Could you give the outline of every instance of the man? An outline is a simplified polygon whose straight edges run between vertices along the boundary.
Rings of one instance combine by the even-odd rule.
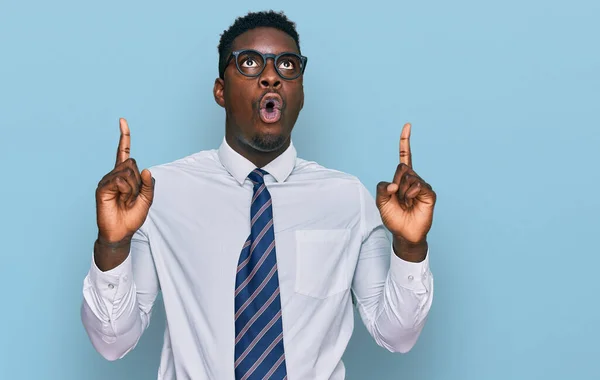
[[[202,151],[179,160],[139,172],[135,161],[129,157],[131,138],[126,120],[120,119],[121,134],[115,168],[101,180],[96,191],[98,232],[91,268],[84,281],[82,321],[96,350],[109,360],[121,358],[134,348],[147,326],[158,290],[162,290],[166,314],[166,326],[158,379],[343,379],[346,372],[341,358],[353,331],[353,299],[370,334],[380,346],[395,352],[406,352],[413,347],[422,329],[432,302],[433,286],[428,260],[427,234],[431,226],[436,194],[412,169],[409,141],[410,125],[403,127],[400,143],[400,162],[391,183],[380,182],[375,201],[357,178],[297,157],[290,135],[303,104],[303,75],[308,61],[301,53],[298,35],[293,24],[282,13],[257,12],[238,19],[222,34],[219,46],[219,75],[214,84],[214,99],[226,112],[225,136],[218,150]],[[393,242],[389,241],[384,228],[392,232]]]

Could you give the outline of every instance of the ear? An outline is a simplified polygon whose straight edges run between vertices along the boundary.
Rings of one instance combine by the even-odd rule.
[[[214,97],[217,104],[224,108],[225,107],[224,88],[224,80],[218,77],[215,81],[214,85],[213,92]]]

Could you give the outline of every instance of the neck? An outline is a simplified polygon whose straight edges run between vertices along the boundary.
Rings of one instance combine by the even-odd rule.
[[[290,145],[290,141],[289,137],[282,146],[272,151],[266,152],[260,151],[241,141],[230,133],[226,132],[225,138],[230,147],[239,154],[247,159],[254,164],[257,168],[261,168],[265,166],[282,154]]]

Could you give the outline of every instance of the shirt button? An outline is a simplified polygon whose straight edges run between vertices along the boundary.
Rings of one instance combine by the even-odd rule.
[[[412,281],[414,279],[413,275],[409,275],[408,278],[409,281]]]
[[[111,290],[114,289],[114,285],[113,284],[109,284],[108,286],[110,290],[111,288]]]
[[[128,277],[126,276],[124,276],[123,279],[124,282],[127,282],[128,281]]]

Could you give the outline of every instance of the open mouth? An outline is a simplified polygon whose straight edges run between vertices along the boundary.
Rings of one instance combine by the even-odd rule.
[[[265,123],[274,123],[280,120],[281,116],[281,111],[283,102],[281,96],[277,94],[273,93],[269,93],[264,95],[260,103],[260,107],[259,112],[261,120]]]

